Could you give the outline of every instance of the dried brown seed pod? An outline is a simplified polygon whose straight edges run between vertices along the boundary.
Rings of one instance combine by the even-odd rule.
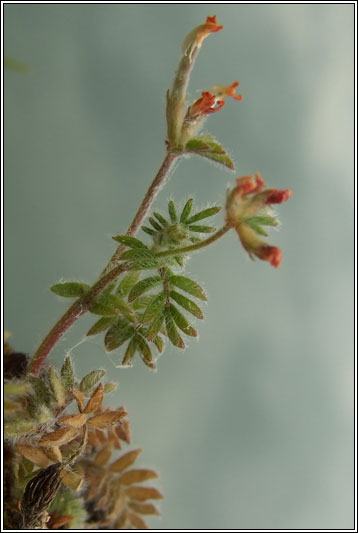
[[[54,498],[61,484],[61,475],[62,467],[61,463],[55,463],[42,470],[33,478],[27,483],[21,502],[20,506],[23,519],[26,528],[34,527],[41,522],[41,518],[46,512],[48,507]]]

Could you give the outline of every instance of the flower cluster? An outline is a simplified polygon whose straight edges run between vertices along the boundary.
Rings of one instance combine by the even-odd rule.
[[[278,226],[278,219],[270,212],[270,205],[276,203],[282,203],[288,200],[292,194],[292,190],[264,189],[265,183],[258,172],[253,176],[247,176],[241,177],[236,180],[236,187],[229,192],[226,205],[227,213],[227,222],[235,228],[243,246],[252,260],[255,256],[262,260],[267,261],[276,268],[281,264],[282,254],[280,248],[268,245],[259,236],[268,236],[262,226]]]

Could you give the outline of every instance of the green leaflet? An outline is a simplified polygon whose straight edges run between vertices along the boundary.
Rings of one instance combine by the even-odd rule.
[[[114,240],[122,244],[131,248],[147,249],[147,247],[143,242],[136,238],[131,236],[125,235],[120,235],[112,238]]]
[[[62,380],[67,388],[68,389],[69,389],[73,388],[75,381],[74,371],[73,368],[70,356],[68,355],[67,355],[61,369],[61,376]]]
[[[163,279],[159,276],[153,276],[144,279],[138,282],[131,290],[128,297],[128,301],[130,301],[130,302],[134,300],[152,288],[156,286],[161,283],[162,283]]]
[[[164,312],[165,316],[165,321],[167,334],[169,339],[173,345],[179,348],[185,348],[185,344],[178,331],[171,313],[169,308],[166,308]]]
[[[137,348],[139,351],[141,358],[145,364],[149,367],[153,369],[155,368],[155,364],[153,360],[151,351],[149,346],[142,336],[138,335],[136,338],[137,344]]]
[[[188,229],[193,232],[204,233],[210,233],[215,231],[216,229],[216,228],[208,226],[200,225],[191,225],[187,227],[189,228]]]
[[[35,393],[36,397],[36,402],[38,405],[41,404],[50,405],[52,397],[52,394],[49,388],[43,379],[34,376],[30,376],[29,380]]]
[[[159,294],[152,299],[147,308],[142,319],[143,323],[146,323],[151,321],[157,314],[161,312],[161,311],[165,305],[167,296],[165,292],[161,291]]]
[[[125,276],[124,277],[119,284],[117,289],[117,293],[122,296],[126,296],[130,291],[135,284],[137,283],[140,276],[140,272],[136,271],[132,272],[130,272]]]
[[[66,389],[64,385],[54,369],[50,368],[48,373],[50,386],[54,395],[58,407],[60,407],[64,406],[66,399]]]
[[[197,337],[197,332],[189,323],[185,316],[172,304],[171,303],[170,309],[169,307],[173,319],[176,325],[186,334],[190,336]]]
[[[190,294],[195,297],[205,301],[207,300],[205,293],[201,287],[195,282],[187,277],[173,275],[169,277],[169,282],[173,285]]]
[[[186,224],[190,225],[191,224],[198,221],[212,216],[216,214],[221,210],[221,206],[214,206],[201,211],[197,213],[188,219],[187,218]]]
[[[83,283],[73,282],[66,282],[60,283],[54,285],[50,287],[50,290],[56,294],[62,297],[74,298],[83,296],[88,290],[91,287],[88,285]]]
[[[100,370],[95,370],[86,375],[81,381],[79,385],[79,390],[83,392],[88,395],[91,391],[91,390],[97,383],[106,373],[106,371],[102,369],[98,369]]]
[[[134,356],[137,349],[137,338],[133,337],[131,341],[129,343],[122,361],[122,365],[125,366],[131,366],[132,361]]]
[[[223,147],[213,139],[213,137],[209,135],[202,136],[193,138],[188,141],[185,147],[186,151],[192,153],[205,157],[223,165],[233,170],[234,166],[232,161],[228,155]]]
[[[168,204],[168,210],[170,218],[172,224],[176,224],[178,221],[178,219],[174,202],[171,199]]]
[[[133,336],[134,331],[133,327],[123,320],[119,320],[113,325],[109,328],[106,334],[105,339],[105,346],[107,351],[112,351],[122,345],[128,339]]]
[[[180,221],[181,223],[185,223],[187,219],[190,214],[192,208],[193,200],[191,197],[186,203],[183,209],[180,217]]]
[[[154,217],[157,219],[159,223],[161,223],[163,227],[164,227],[168,226],[168,222],[161,214],[157,212],[153,212]]]
[[[157,335],[161,329],[164,319],[164,315],[163,313],[159,313],[154,319],[151,324],[147,332],[146,338],[147,336],[148,340],[152,340],[155,339]]]
[[[187,298],[181,294],[173,290],[170,293],[170,297],[174,300],[182,307],[198,318],[201,319],[203,318],[203,314],[200,308],[191,300]]]
[[[107,330],[117,319],[116,317],[102,317],[93,325],[87,333],[86,335],[88,336],[95,335],[102,332]]]

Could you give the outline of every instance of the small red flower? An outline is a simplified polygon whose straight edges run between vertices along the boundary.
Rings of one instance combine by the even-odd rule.
[[[188,34],[183,43],[182,46],[183,51],[191,50],[195,47],[200,48],[204,39],[209,35],[213,33],[217,32],[223,29],[223,25],[218,25],[216,19],[216,15],[212,16],[212,17],[208,16],[205,23],[200,25],[195,28]]]
[[[239,85],[239,81],[236,81],[229,86],[219,85],[211,88],[211,92],[221,99],[223,99],[226,97],[231,97],[239,101],[243,99],[243,96],[240,94],[236,95],[236,89]]]
[[[214,95],[209,92],[202,92],[202,96],[197,100],[193,103],[189,110],[188,116],[192,118],[202,115],[210,114],[218,111],[222,108],[225,102],[217,99]]]
[[[270,205],[276,203],[281,203],[288,200],[292,194],[291,190],[268,189],[264,190],[265,182],[258,173],[254,176],[245,176],[237,179],[235,188],[229,193],[227,201],[227,220],[236,230],[243,246],[252,260],[255,256],[262,260],[267,261],[276,268],[280,265],[282,257],[282,253],[280,249],[276,247],[268,245],[260,238],[261,235],[266,236],[267,234],[262,226],[274,226],[278,225],[278,221],[272,214],[269,209]]]

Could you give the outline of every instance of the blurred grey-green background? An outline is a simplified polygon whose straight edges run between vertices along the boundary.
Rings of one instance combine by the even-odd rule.
[[[270,187],[291,188],[295,195],[278,209],[282,225],[279,231],[270,231],[269,243],[282,247],[284,258],[278,271],[261,261],[250,262],[234,232],[192,259],[187,269],[194,279],[201,281],[209,296],[205,320],[199,325],[200,341],[190,340],[184,353],[169,349],[159,361],[158,373],[152,373],[138,360],[132,370],[117,369],[97,338],[73,348],[94,320],[85,316],[64,338],[51,357],[59,364],[70,348],[80,376],[95,366],[107,368],[110,380],[119,380],[119,388],[108,401],[126,405],[132,422],[134,445],[143,447],[142,464],[160,470],[159,487],[165,492],[161,520],[150,523],[157,528],[274,528],[353,528],[353,57],[354,5],[316,5],[202,4],[146,5],[128,4],[6,4],[5,10],[5,53],[31,66],[29,75],[5,71],[5,324],[17,349],[31,352],[67,305],[48,291],[48,287],[61,279],[93,282],[115,248],[111,236],[125,231],[165,152],[165,93],[170,84],[186,33],[215,13],[224,30],[209,37],[202,47],[190,85],[192,99],[212,86],[240,80],[244,102],[228,101],[224,109],[207,120],[205,131],[213,133],[229,151],[237,165],[234,175],[198,158],[183,160],[154,205],[164,210],[169,197],[182,202],[193,195],[201,206],[224,201],[226,189],[236,176],[260,171]]]

